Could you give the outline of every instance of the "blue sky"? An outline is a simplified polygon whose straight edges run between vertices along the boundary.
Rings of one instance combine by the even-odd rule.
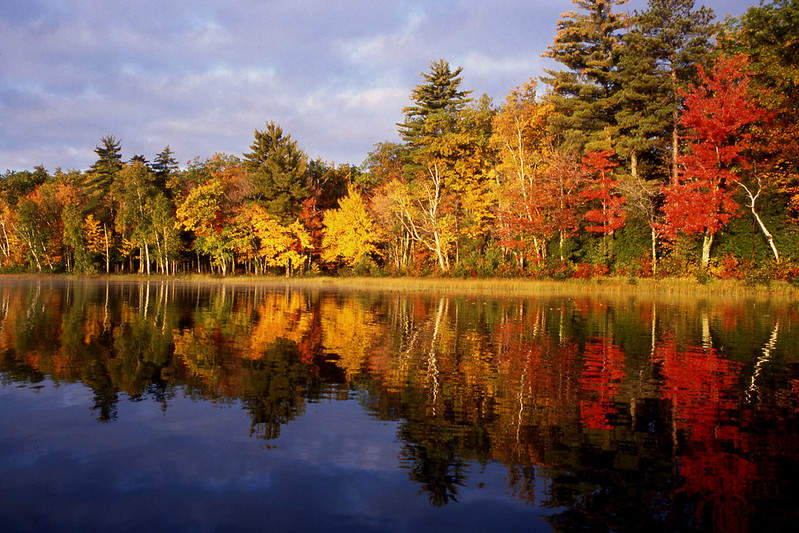
[[[405,0],[380,2],[356,0],[198,0],[192,1],[132,0],[124,2],[101,0],[2,0],[0,12],[0,171],[30,169],[41,163],[48,169],[87,169],[97,157],[93,150],[104,135],[112,134],[121,140],[123,159],[140,153],[150,160],[168,144],[181,164],[219,152],[240,155],[248,150],[255,129],[263,129],[267,120],[279,123],[311,157],[334,163],[361,164],[376,142],[397,139],[395,123],[402,120],[401,111],[432,60],[443,58],[463,69],[463,87],[501,102],[511,88],[541,74],[542,68],[554,65],[539,56],[552,43],[560,13],[577,8],[570,0],[529,1],[515,0]],[[719,19],[739,15],[759,0],[706,0]],[[645,10],[647,0],[632,0],[618,10]]]

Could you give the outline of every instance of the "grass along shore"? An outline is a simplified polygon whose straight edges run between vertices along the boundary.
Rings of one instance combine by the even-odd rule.
[[[0,284],[3,280],[41,279],[110,280],[124,282],[165,281],[181,283],[199,283],[211,285],[253,286],[326,290],[404,292],[420,292],[450,294],[468,294],[492,296],[619,296],[709,298],[777,299],[787,301],[799,301],[799,288],[782,281],[772,281],[766,284],[753,285],[741,281],[711,279],[703,283],[693,278],[643,278],[597,277],[589,279],[539,280],[520,278],[472,278],[356,277],[328,277],[322,276],[293,278],[262,276],[231,276],[223,277],[202,275],[152,276],[130,274],[105,276],[97,275],[88,276],[23,274],[0,275]]]

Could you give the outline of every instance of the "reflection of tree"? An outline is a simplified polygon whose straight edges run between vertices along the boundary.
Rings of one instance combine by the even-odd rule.
[[[97,421],[106,423],[117,419],[117,404],[119,400],[118,390],[113,383],[105,365],[100,360],[95,360],[85,367],[83,382],[92,389],[94,394],[93,399],[94,404],[92,410],[97,412]]]
[[[613,428],[609,418],[618,412],[615,406],[615,398],[621,388],[620,382],[625,377],[624,366],[624,353],[607,339],[599,339],[586,343],[584,353],[584,366],[580,381],[581,386],[587,397],[580,401],[581,422],[588,429],[596,429],[609,430]]]
[[[250,371],[244,381],[244,390],[241,400],[244,407],[249,413],[252,420],[250,434],[266,439],[276,439],[280,433],[280,426],[292,420],[304,410],[304,396],[310,380],[307,367],[300,361],[300,354],[296,343],[286,339],[278,339],[265,350],[262,358],[246,362],[245,367]]]
[[[712,344],[709,328],[706,324],[703,328],[703,347],[679,347],[673,339],[666,339],[656,352],[656,358],[660,363],[664,377],[663,394],[671,403],[680,474],[684,481],[681,491],[696,500],[695,509],[696,518],[700,523],[707,520],[719,531],[747,531],[748,506],[748,497],[757,476],[757,467],[744,455],[748,450],[748,438],[741,432],[734,418],[737,404],[734,392],[737,388],[740,366],[722,357]]]
[[[757,481],[798,463],[799,372],[787,347],[799,344],[793,316],[755,305],[674,305],[624,300],[620,306],[597,298],[532,298],[508,300],[421,294],[343,292],[154,282],[27,284],[15,291],[0,278],[0,370],[4,380],[35,381],[49,375],[54,381],[83,381],[94,393],[93,409],[100,421],[115,420],[120,399],[153,399],[166,409],[172,395],[182,392],[195,398],[241,404],[251,417],[251,435],[269,439],[278,437],[282,426],[301,414],[306,403],[326,395],[344,398],[355,388],[364,406],[374,417],[398,421],[401,465],[436,506],[456,502],[476,465],[495,461],[507,465],[508,494],[530,504],[557,509],[550,522],[558,529],[590,528],[659,530],[733,528],[736,523],[790,523],[791,516],[756,511],[766,505],[784,505],[788,497],[764,493]],[[797,482],[782,475],[780,494],[794,494]]]
[[[441,506],[458,500],[458,488],[464,485],[468,469],[466,459],[458,456],[463,447],[462,436],[449,433],[437,423],[426,424],[422,421],[414,421],[404,426],[400,433],[400,438],[406,443],[401,453],[401,462],[410,472],[411,479],[420,484],[424,491],[428,493],[431,505]]]

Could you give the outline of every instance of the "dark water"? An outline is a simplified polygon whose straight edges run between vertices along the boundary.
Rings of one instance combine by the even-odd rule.
[[[602,531],[792,531],[799,525],[799,314],[796,305],[738,300],[721,302],[551,297],[505,299],[418,294],[333,292],[155,282],[29,281],[0,278],[0,531],[309,531]]]

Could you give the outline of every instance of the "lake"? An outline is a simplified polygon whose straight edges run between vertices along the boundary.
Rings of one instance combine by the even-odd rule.
[[[799,517],[799,306],[765,300],[574,296],[497,297],[404,291],[367,291],[250,284],[0,277],[0,531],[487,531],[689,531],[796,530]]]

